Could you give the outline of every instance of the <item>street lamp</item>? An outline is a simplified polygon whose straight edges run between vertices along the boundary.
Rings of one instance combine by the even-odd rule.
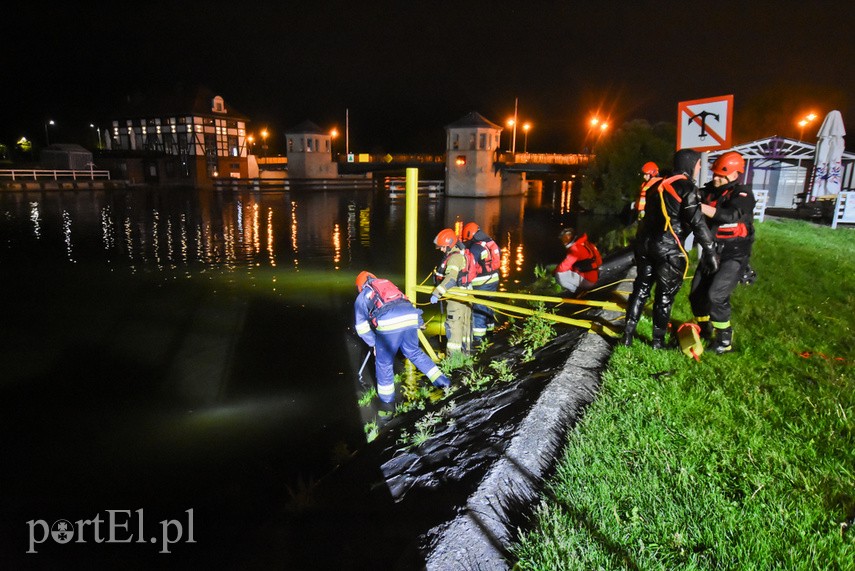
[[[247,154],[252,154],[253,150],[254,140],[255,140],[253,135],[248,135],[247,137],[247,141],[249,149],[249,153]]]
[[[817,118],[817,115],[813,113],[810,113],[796,123],[800,126],[800,135],[799,140],[802,140],[805,127]]]
[[[335,139],[338,137],[339,133],[336,128],[334,128],[330,131],[331,141],[331,155],[334,161],[336,156],[335,151]]]
[[[529,122],[525,122],[522,127],[524,132],[524,153],[528,154],[527,153],[527,138],[528,132],[531,128],[531,124]]]
[[[263,157],[266,158],[267,152],[267,148],[266,140],[269,134],[267,130],[265,129],[264,129],[260,132],[263,142],[262,148],[263,152]]]
[[[89,127],[95,129],[98,139],[98,149],[101,150],[102,148],[102,143],[100,130],[94,124],[90,123]]]
[[[54,126],[55,124],[54,120],[49,120],[45,122],[44,126],[45,128],[46,146],[50,145],[49,139],[49,135],[48,126]]]

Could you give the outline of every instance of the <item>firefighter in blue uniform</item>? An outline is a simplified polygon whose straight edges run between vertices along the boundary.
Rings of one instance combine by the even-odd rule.
[[[462,236],[464,244],[472,255],[476,270],[471,285],[474,290],[489,291],[497,291],[499,283],[499,269],[501,261],[501,252],[495,241],[481,229],[477,223],[470,222],[463,226]],[[485,338],[488,332],[493,330],[495,326],[495,316],[492,309],[484,305],[473,303],[472,308],[472,332],[474,345],[479,345]]]
[[[423,325],[422,312],[413,305],[393,283],[388,280],[378,278],[373,274],[363,270],[356,278],[356,288],[359,293],[354,305],[356,332],[370,347],[374,348],[377,389],[379,399],[385,403],[393,403],[395,398],[394,375],[393,364],[399,350],[438,388],[447,388],[451,383],[426,353],[420,348],[417,331]]]
[[[745,161],[739,153],[731,151],[723,154],[715,161],[712,168],[713,179],[701,189],[702,210],[713,233],[720,262],[718,271],[714,273],[696,273],[692,282],[689,298],[693,313],[701,328],[702,337],[712,340],[709,348],[719,355],[732,350],[731,295],[747,270],[754,239],[753,212],[756,201],[751,188],[737,183],[737,179],[745,170]]]

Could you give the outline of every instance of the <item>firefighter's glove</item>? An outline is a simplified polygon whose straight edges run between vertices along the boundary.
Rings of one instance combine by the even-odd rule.
[[[713,247],[710,246],[703,249],[700,265],[701,271],[706,274],[713,274],[718,271],[720,264],[720,260]]]
[[[432,295],[430,298],[430,302],[431,304],[435,304],[438,302],[438,298],[436,295]]]

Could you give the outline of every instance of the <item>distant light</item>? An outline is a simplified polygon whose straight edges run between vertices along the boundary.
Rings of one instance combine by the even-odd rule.
[[[339,133],[338,132],[335,128],[330,131],[330,134],[332,138],[336,138],[337,137]]]
[[[458,156],[455,161],[456,166],[464,166],[466,163],[466,157],[464,156]]]
[[[516,122],[512,119],[508,119],[507,121],[507,125],[510,127],[512,127],[515,123]]]

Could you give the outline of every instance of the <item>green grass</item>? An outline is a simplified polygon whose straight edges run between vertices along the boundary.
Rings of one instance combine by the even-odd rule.
[[[676,350],[654,351],[648,347],[652,325],[647,317],[638,328],[642,339],[629,348],[616,348],[603,375],[601,393],[571,435],[536,513],[533,527],[524,531],[515,547],[517,569],[855,569],[855,349],[855,289],[848,280],[855,274],[855,230],[820,227],[801,222],[770,220],[758,225],[752,265],[759,275],[753,286],[739,286],[733,297],[734,353],[718,356],[706,352],[698,364]],[[686,283],[676,302],[673,317],[679,321],[690,319]]]

